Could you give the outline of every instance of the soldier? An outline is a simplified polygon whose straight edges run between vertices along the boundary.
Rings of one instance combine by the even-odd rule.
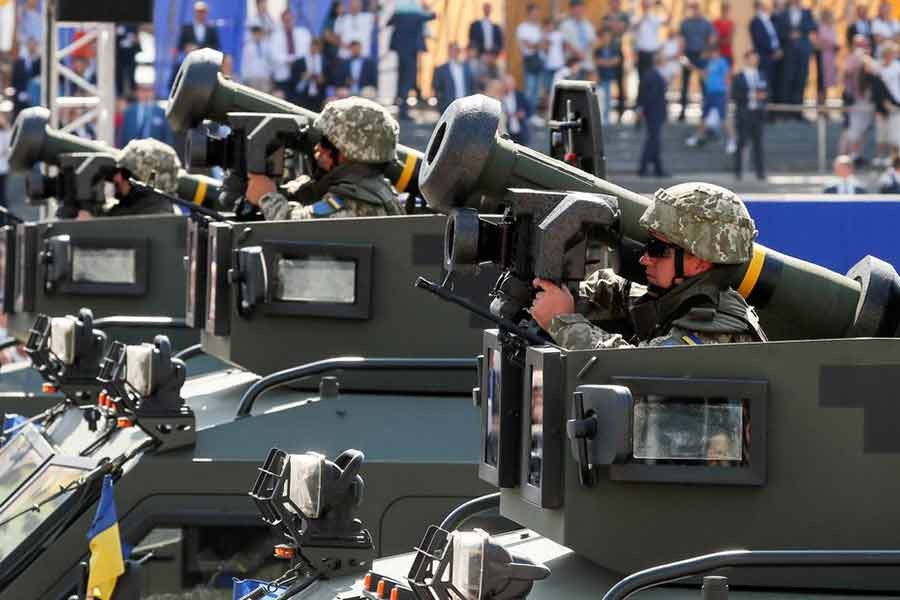
[[[656,192],[652,202],[639,221],[649,231],[649,238],[640,261],[645,270],[649,286],[645,293],[643,287],[630,283],[608,270],[597,271],[581,284],[580,297],[591,309],[576,313],[574,299],[569,291],[545,280],[535,279],[534,286],[540,289],[531,308],[532,317],[560,345],[569,350],[639,346],[657,346],[766,341],[755,312],[729,284],[733,273],[726,265],[742,264],[751,258],[753,242],[757,233],[754,223],[742,201],[732,192],[718,186],[701,183],[683,183]],[[620,333],[611,333],[595,325],[592,321],[613,321],[629,319],[635,335],[631,343]]]
[[[181,165],[174,149],[154,138],[131,140],[118,154],[116,162],[117,170],[113,177],[118,204],[105,212],[103,216],[118,216],[174,213],[171,202],[158,196],[147,196],[137,193],[128,182],[129,178],[148,184],[168,194],[176,194],[178,175]]]
[[[323,136],[315,147],[315,158],[322,176],[315,180],[305,175],[285,186],[286,190],[296,201],[290,201],[276,189],[274,182],[264,175],[250,174],[246,194],[247,201],[260,208],[266,220],[299,220],[303,219],[380,216],[403,214],[396,194],[384,175],[385,166],[395,158],[399,127],[396,121],[383,107],[372,101],[355,97],[335,101],[327,105],[314,122],[314,126]]]

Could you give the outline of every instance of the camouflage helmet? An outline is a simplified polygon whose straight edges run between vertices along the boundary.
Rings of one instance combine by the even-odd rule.
[[[395,159],[397,142],[399,135],[399,125],[384,107],[372,101],[362,98],[353,97],[334,101],[328,104],[314,121],[314,126],[341,152],[351,161],[366,163],[386,163]]]
[[[696,256],[717,264],[739,264],[751,259],[753,242],[757,235],[755,224],[743,202],[736,194],[722,187],[704,183],[690,182],[675,185],[655,192],[651,206],[642,215],[639,222],[641,226],[664,235],[672,242]]]
[[[177,186],[177,179],[181,164],[175,151],[169,146],[157,140],[148,138],[130,141],[118,154],[116,158],[116,167],[130,172],[134,178],[144,183],[151,184],[155,187],[167,193],[175,193]]]

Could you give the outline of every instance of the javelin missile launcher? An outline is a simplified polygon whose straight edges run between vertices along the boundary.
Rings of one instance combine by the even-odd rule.
[[[641,591],[657,599],[705,598],[754,598],[761,589],[784,598],[831,598],[843,593],[876,597],[900,593],[900,554],[891,535],[892,508],[900,494],[890,477],[900,449],[894,438],[893,384],[900,370],[900,342],[897,338],[896,272],[884,263],[868,256],[845,277],[762,248],[751,262],[735,269],[735,282],[750,280],[745,296],[767,290],[760,315],[783,342],[572,351],[528,339],[511,330],[485,330],[479,362],[481,379],[474,392],[481,410],[479,474],[500,492],[460,506],[439,525],[430,527],[413,554],[380,560],[367,575],[332,586],[341,598],[369,598],[386,593],[401,599],[594,598],[621,600]],[[430,142],[419,183],[430,204],[451,213],[445,240],[445,266],[465,270],[478,263],[495,263],[513,275],[525,272],[563,282],[582,273],[588,239],[615,246],[619,272],[629,272],[620,237],[645,238],[637,223],[645,199],[496,136],[496,104],[483,98],[468,98],[448,108]],[[501,514],[527,529],[500,537],[458,529],[466,518],[497,505]],[[507,208],[501,227],[466,212],[498,203]],[[566,212],[584,227],[573,227],[561,213]],[[584,210],[592,201],[608,210]],[[779,276],[764,280],[775,264]]]

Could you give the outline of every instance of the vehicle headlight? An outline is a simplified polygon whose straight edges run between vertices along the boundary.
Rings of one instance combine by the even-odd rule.
[[[450,578],[451,586],[466,600],[477,600],[481,598],[484,576],[484,550],[488,537],[484,531],[477,530],[473,531],[456,531],[451,534],[452,552],[451,574]]]
[[[126,382],[132,389],[142,397],[146,397],[150,396],[152,392],[153,374],[153,359],[154,345],[145,343],[140,345],[130,345],[126,347]]]
[[[51,319],[50,344],[50,351],[66,365],[71,365],[75,359],[75,336],[77,324],[77,319],[73,316],[68,316],[64,317],[56,317]]]
[[[307,519],[316,519],[320,516],[322,505],[323,479],[325,464],[325,456],[312,452],[302,454],[293,454],[289,456],[290,475],[287,485],[287,497]]]

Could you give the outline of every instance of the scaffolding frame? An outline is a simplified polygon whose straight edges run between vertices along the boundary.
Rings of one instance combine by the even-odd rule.
[[[116,27],[115,23],[57,21],[55,2],[45,1],[43,5],[44,27],[44,58],[41,62],[41,103],[51,111],[50,126],[70,133],[85,124],[94,123],[97,139],[113,146],[115,137],[114,120],[116,92]],[[64,61],[77,51],[92,44],[96,46],[96,84],[90,83],[70,68]],[[84,35],[63,48],[59,47],[61,37],[60,32],[65,28],[77,28],[84,31]],[[88,109],[81,116],[67,123],[61,123],[61,112],[68,108],[83,108]],[[70,83],[85,96],[60,96],[60,78]]]

